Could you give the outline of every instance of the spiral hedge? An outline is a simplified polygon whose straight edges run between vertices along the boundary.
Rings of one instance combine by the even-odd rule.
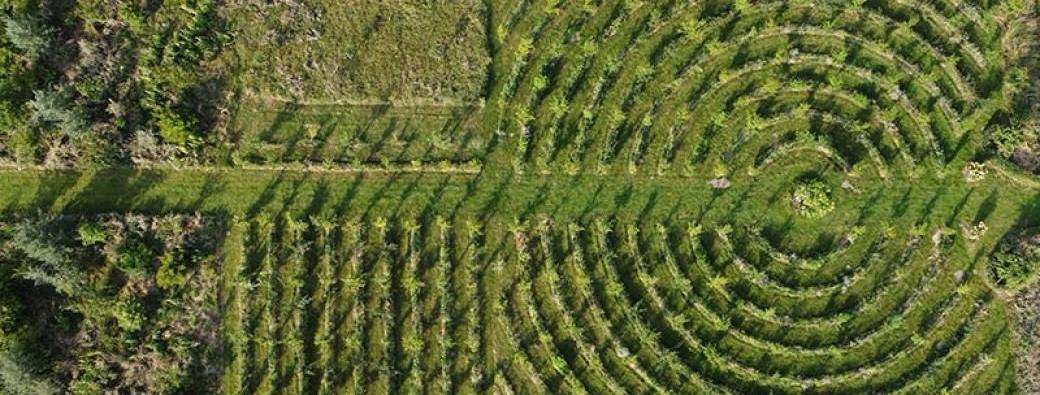
[[[922,168],[940,170],[971,156],[986,130],[1011,103],[1025,74],[1004,46],[1006,20],[1026,11],[1012,2],[863,0],[855,1],[576,1],[497,1],[493,20],[496,51],[488,118],[506,135],[514,168],[541,171],[588,169],[601,172],[626,171],[638,174],[687,174],[722,166],[727,169],[758,168],[794,151],[814,152],[834,162],[840,169],[903,174]]]

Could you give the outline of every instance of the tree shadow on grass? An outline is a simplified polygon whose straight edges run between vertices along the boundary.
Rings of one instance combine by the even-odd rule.
[[[373,213],[377,207],[386,197],[393,185],[400,181],[403,176],[401,173],[393,173],[385,182],[374,194],[369,200],[368,204],[362,212],[361,214],[361,218],[368,220],[372,218]]]
[[[944,184],[934,192],[932,196],[922,209],[917,219],[916,223],[924,223],[933,213],[936,206],[939,201],[946,193],[950,186]]]
[[[257,135],[258,139],[263,142],[269,142],[274,140],[275,136],[284,124],[297,117],[302,107],[300,104],[293,102],[286,102],[281,105],[269,126],[267,127]]]
[[[990,216],[995,211],[1000,200],[1000,189],[994,189],[979,206],[973,219],[973,223],[979,223],[988,220]],[[1028,212],[1029,208],[1025,211]]]
[[[333,209],[334,216],[338,217],[342,217],[346,215],[350,209],[360,190],[360,189],[366,178],[364,173],[357,173],[351,183],[350,187],[341,199],[336,204]]]
[[[56,170],[54,171],[48,171],[39,176],[38,187],[33,196],[30,207],[35,208],[50,208],[78,182],[78,178],[86,176],[81,174],[77,177],[78,173],[71,171]],[[19,189],[18,194],[25,193]],[[8,207],[6,210],[12,209]]]
[[[589,200],[589,201],[582,210],[578,217],[580,222],[585,223],[590,220],[590,216],[595,210],[598,205],[601,196],[605,187],[603,182],[601,181],[597,183],[596,189]]]
[[[306,217],[317,216],[321,214],[330,197],[330,183],[324,178],[317,180],[317,184],[314,189],[313,195],[310,202],[303,212]]]
[[[514,181],[515,174],[510,173],[502,179],[494,188],[494,192],[489,200],[483,205],[478,214],[480,220],[484,223],[488,223],[493,216],[498,213],[499,206],[506,197],[510,186]],[[467,200],[476,194],[479,182],[479,180],[475,180],[467,185],[467,189],[465,197],[457,204],[456,208],[452,213],[451,217],[454,218],[458,215],[458,211]],[[521,213],[519,219],[523,220],[525,214]],[[525,211],[534,211],[532,209]]]
[[[398,217],[406,215],[414,215],[413,208],[406,205],[415,192],[418,188],[420,183],[426,179],[425,177],[417,175],[413,175],[408,183],[394,201],[395,203],[390,212],[392,216]]]
[[[266,186],[263,189],[249,208],[247,209],[246,214],[249,218],[253,218],[260,214],[263,210],[273,202],[282,184],[285,180],[285,172],[279,172],[276,178]]]
[[[611,218],[615,218],[619,216],[622,210],[622,208],[630,203],[633,197],[635,191],[634,186],[630,183],[628,183],[622,192],[614,197],[614,202],[613,209],[610,215]]]
[[[954,207],[947,219],[945,223],[947,227],[953,226],[956,221],[957,217],[961,214],[968,202],[977,190],[973,187],[966,193],[962,197]]]
[[[552,189],[549,181],[544,180],[538,190],[538,194],[526,204],[524,210],[520,213],[518,218],[523,221],[528,219],[536,213],[549,199]],[[492,202],[496,207],[499,202],[503,200],[506,194],[505,187],[501,190],[496,192]],[[489,211],[483,214],[485,222],[489,218],[493,211]]]
[[[883,195],[883,191],[879,189],[873,192],[864,205],[860,207],[854,224],[863,224],[866,219],[877,213],[877,203]]]
[[[207,202],[210,198],[219,194],[225,191],[227,186],[227,181],[219,174],[209,173],[204,177],[202,189],[196,199],[185,207],[189,210],[196,211],[203,210]],[[220,212],[226,213],[226,211],[222,210]]]
[[[432,221],[438,208],[438,206],[442,201],[450,181],[450,177],[441,177],[431,196],[426,202],[419,214],[420,221],[427,222]]]
[[[910,205],[912,193],[914,188],[911,186],[906,189],[906,190],[897,202],[894,204],[892,209],[895,217],[900,217],[904,216]]]
[[[158,170],[122,168],[114,168],[95,173],[88,184],[68,198],[68,204],[62,209],[68,212],[87,213],[99,213],[117,210],[131,210],[143,212],[163,212],[166,205],[166,197],[156,196],[147,199],[143,198],[153,187],[165,179],[164,172]]]
[[[276,218],[281,218],[298,209],[296,206],[301,197],[304,190],[304,186],[310,182],[310,178],[309,174],[305,173],[296,179],[291,181],[288,191],[285,196],[277,201],[280,206]]]

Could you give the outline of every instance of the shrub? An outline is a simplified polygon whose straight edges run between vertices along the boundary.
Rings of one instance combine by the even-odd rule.
[[[146,320],[142,303],[137,298],[128,297],[118,301],[112,311],[114,317],[119,328],[128,333],[136,333],[142,329]]]
[[[36,140],[34,135],[30,130],[24,119],[20,119],[0,108],[0,132],[6,133],[3,143],[6,145],[6,154],[11,155],[13,159],[19,162],[26,163],[32,162],[36,155]],[[0,103],[0,107],[4,105]]]
[[[104,243],[108,238],[108,234],[106,230],[102,225],[92,221],[88,221],[80,225],[78,229],[78,238],[84,246],[90,246]]]
[[[152,263],[153,257],[153,253],[142,241],[135,239],[128,239],[119,250],[117,261],[117,266],[129,275],[142,275],[148,272]]]
[[[990,273],[993,279],[998,285],[1008,288],[1018,288],[1027,284],[1034,276],[1040,266],[1040,229],[1022,229],[1011,232],[1003,238],[991,258],[990,263]]]
[[[27,364],[22,357],[9,350],[0,352],[0,393],[35,395],[56,394],[60,392],[54,384],[47,380],[39,378],[27,369]]]
[[[819,218],[824,216],[834,210],[835,205],[831,198],[831,191],[825,184],[819,181],[806,181],[798,184],[795,189],[792,195],[792,203],[797,213],[802,216],[810,218]]]
[[[43,23],[41,19],[34,15],[26,13],[22,13],[9,16],[3,17],[3,22],[6,29],[6,34],[9,41],[13,46],[20,50],[30,59],[34,61],[50,47],[51,43],[51,39],[54,35],[53,29]]]
[[[173,111],[163,106],[156,114],[156,125],[160,135],[165,142],[180,146],[186,146],[194,137],[191,131],[191,126]]]
[[[71,138],[78,138],[84,135],[90,125],[87,117],[83,110],[75,105],[72,95],[64,90],[48,89],[50,90],[38,90],[34,92],[34,99],[29,104],[33,119],[38,122],[54,122],[63,133]]]
[[[169,290],[183,286],[188,282],[188,271],[181,263],[181,255],[172,251],[168,251],[160,257],[160,266],[156,275],[156,284],[161,288]]]
[[[1011,161],[1025,170],[1036,173],[1040,170],[1040,125],[1034,122],[999,128],[992,132],[989,139],[997,154],[1001,157]]]

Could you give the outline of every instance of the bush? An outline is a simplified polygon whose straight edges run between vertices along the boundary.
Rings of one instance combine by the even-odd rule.
[[[186,267],[181,264],[181,254],[169,251],[160,256],[160,266],[156,275],[156,283],[160,288],[168,290],[178,288],[184,286],[188,281],[188,271]]]
[[[831,198],[831,191],[824,183],[816,180],[799,183],[796,187],[792,195],[792,203],[797,213],[802,216],[810,218],[819,218],[824,216],[834,210],[835,205]]]
[[[26,349],[30,364],[16,363],[24,373],[10,374],[0,360],[0,395],[38,393],[25,386],[36,374],[57,384],[61,393],[212,393],[210,372],[205,370],[216,349],[217,330],[216,311],[217,293],[215,267],[200,271],[186,263],[200,262],[213,251],[215,240],[197,233],[207,229],[200,218],[180,216],[150,217],[134,216],[72,219],[67,217],[31,219],[5,225],[0,234],[0,353],[9,349]],[[163,267],[154,279],[162,287],[191,287],[192,292],[164,292],[150,282],[156,262]],[[100,243],[105,248],[83,247]],[[123,271],[131,278],[122,278]],[[49,292],[52,285],[58,292]]]
[[[189,123],[184,121],[182,117],[166,107],[161,107],[156,114],[156,125],[160,135],[164,142],[184,147],[194,140],[195,136],[192,133],[192,127]]]
[[[1003,287],[1015,289],[1025,285],[1032,280],[1040,265],[1040,229],[1033,228],[1016,230],[1011,232],[1003,238],[990,259],[990,273],[995,283]]]
[[[1018,124],[997,129],[990,136],[990,141],[999,156],[1012,162],[1025,170],[1035,173],[1040,172],[1040,125],[1034,122],[1022,124]]]
[[[84,246],[90,246],[104,243],[108,238],[108,233],[102,225],[95,222],[85,222],[78,227],[78,238]]]
[[[26,368],[28,364],[23,360],[24,358],[9,350],[0,351],[0,394],[13,394],[36,395],[56,394],[60,392],[54,384],[47,380],[36,377],[35,375]]]
[[[34,15],[26,13],[22,13],[9,16],[3,17],[7,38],[12,45],[23,52],[28,58],[34,61],[41,55],[48,50],[51,44],[51,38],[54,37],[54,30],[48,26],[39,18]]]
[[[65,90],[51,90],[39,90],[34,92],[34,99],[28,103],[33,113],[33,119],[39,122],[48,122],[55,123],[62,132],[71,138],[78,138],[83,136],[89,128],[88,118],[81,108],[75,105],[72,95]]]
[[[9,111],[4,108],[4,104],[0,101],[0,133],[5,133],[3,144],[6,145],[6,154],[12,156],[16,161],[24,163],[29,163],[33,161],[36,155],[36,143],[34,134],[30,130],[24,120],[15,116],[13,111]]]
[[[135,239],[128,239],[119,250],[117,262],[117,266],[126,273],[133,276],[138,276],[146,274],[150,271],[152,263],[154,257],[152,251],[142,241]]]
[[[144,308],[140,300],[131,297],[127,297],[119,300],[113,309],[113,315],[119,328],[128,333],[135,333],[141,330],[145,324],[147,318],[144,313]]]

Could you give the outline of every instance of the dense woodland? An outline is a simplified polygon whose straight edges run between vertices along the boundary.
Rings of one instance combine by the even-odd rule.
[[[202,0],[169,2],[45,1],[5,1],[2,5],[5,34],[0,44],[3,71],[0,95],[3,127],[3,153],[6,158],[24,164],[40,163],[50,166],[98,166],[149,160],[161,161],[194,159],[217,129],[222,85],[221,77],[205,65],[232,39],[219,15],[217,1]]]
[[[86,218],[54,217],[33,217],[5,224],[0,260],[4,275],[0,288],[4,297],[0,317],[0,385],[4,393],[21,394],[57,393],[60,389],[82,394],[111,391],[145,393],[194,393],[210,391],[216,373],[212,366],[218,362],[217,267],[212,260],[219,228],[196,216],[151,217],[127,215]]]

